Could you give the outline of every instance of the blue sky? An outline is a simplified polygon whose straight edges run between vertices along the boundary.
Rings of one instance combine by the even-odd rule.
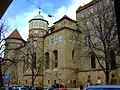
[[[35,6],[30,3],[26,0],[13,0],[13,1],[7,10],[2,18],[2,19],[6,21],[9,26],[8,31],[8,35],[16,28],[17,28],[23,38],[26,39],[28,38],[28,34],[29,30],[28,25],[28,21],[34,17],[34,16],[38,14],[39,9]],[[63,15],[67,15],[71,18],[75,20],[76,20],[76,9],[80,6],[84,5],[84,4],[89,2],[91,0],[29,0],[31,1],[46,11],[47,11],[48,13],[44,12],[42,10],[41,13],[44,17],[47,21],[48,20],[50,26],[56,21],[62,17]],[[55,16],[51,18],[47,16],[49,15],[48,14],[49,13],[52,15]]]

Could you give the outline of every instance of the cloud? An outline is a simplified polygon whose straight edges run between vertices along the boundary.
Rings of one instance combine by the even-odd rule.
[[[12,18],[8,18],[8,22],[10,26],[10,30],[9,33],[13,31],[13,30],[17,28],[24,40],[25,38],[25,41],[28,37],[29,28],[28,24],[29,25],[28,21],[34,17],[34,16],[38,14],[38,9],[35,9],[24,13],[22,13],[18,15],[15,16],[17,17]],[[69,7],[63,6],[62,6],[56,10],[56,12],[52,14],[54,17],[50,18],[47,13],[43,13],[43,12],[41,13],[44,17],[47,21],[48,19],[49,25],[49,26],[53,25],[54,22],[58,20],[66,14],[67,15],[71,18],[75,20],[76,20],[76,11],[78,7],[84,4],[89,2],[91,0],[71,0],[72,2],[71,6],[70,4]],[[43,5],[43,7],[49,7],[53,5],[51,4],[47,4]]]
[[[30,19],[32,19],[36,14],[37,12],[38,14],[38,10],[36,9],[29,12],[26,12],[19,15],[15,15],[17,16],[14,18],[8,18],[7,20],[10,27],[8,28],[10,29],[9,33],[10,33],[15,29],[17,28],[23,38],[26,40],[28,36],[29,28],[29,23],[28,23]]]

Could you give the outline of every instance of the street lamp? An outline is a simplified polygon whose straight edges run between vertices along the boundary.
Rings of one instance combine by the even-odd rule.
[[[3,59],[0,57],[0,87],[4,86],[3,85],[3,81],[2,74],[1,64]]]

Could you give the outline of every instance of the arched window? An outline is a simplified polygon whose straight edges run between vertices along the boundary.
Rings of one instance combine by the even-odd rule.
[[[77,84],[75,79],[74,81],[73,79],[73,87],[76,87],[76,83]]]
[[[91,68],[96,68],[96,63],[94,54],[92,54],[91,57]]]
[[[25,80],[25,84],[27,84],[27,80]]]
[[[59,67],[58,66],[58,52],[59,51],[55,50],[53,52],[54,54],[54,56],[55,68]]]
[[[75,50],[73,48],[72,53],[72,58],[74,61],[74,54]]]
[[[56,84],[56,80],[54,80],[54,84]]]
[[[110,57],[111,65],[111,69],[115,69],[116,67],[116,61],[115,54],[113,50],[110,50]]]
[[[48,80],[48,84],[50,84],[50,80]]]
[[[45,63],[45,69],[49,69],[49,52],[46,52],[45,55],[45,60],[46,58]]]

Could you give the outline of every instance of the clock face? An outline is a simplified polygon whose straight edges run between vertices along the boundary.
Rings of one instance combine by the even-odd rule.
[[[36,48],[37,47],[37,43],[36,39],[33,43],[34,47]]]

